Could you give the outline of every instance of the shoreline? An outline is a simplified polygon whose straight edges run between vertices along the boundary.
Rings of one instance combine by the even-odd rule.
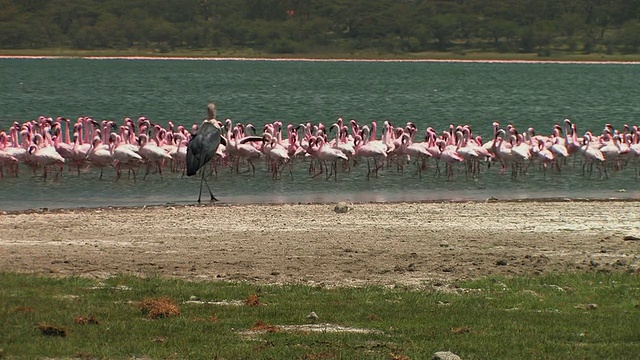
[[[95,60],[154,60],[177,61],[253,61],[276,62],[395,62],[418,63],[478,63],[501,64],[574,64],[597,65],[640,65],[640,60],[557,60],[553,59],[545,60],[501,59],[464,59],[444,58],[440,59],[428,58],[421,59],[400,58],[396,59],[374,58],[289,58],[282,57],[280,58],[274,57],[218,57],[196,56],[111,56],[89,55],[0,55],[0,59],[72,59]]]
[[[51,214],[75,212],[118,211],[153,209],[170,208],[213,208],[217,207],[224,208],[261,207],[300,206],[335,206],[344,204],[350,207],[358,205],[387,205],[412,204],[416,205],[425,204],[506,204],[517,203],[528,204],[560,203],[564,204],[569,203],[640,203],[640,198],[619,198],[615,197],[603,198],[587,198],[553,197],[500,199],[495,197],[491,197],[483,200],[475,199],[451,199],[447,200],[439,199],[433,199],[405,201],[344,201],[290,202],[232,203],[217,202],[211,203],[176,203],[152,204],[125,206],[112,205],[98,206],[63,207],[55,208],[43,207],[15,210],[0,210],[0,216],[7,215],[36,214],[50,213]]]

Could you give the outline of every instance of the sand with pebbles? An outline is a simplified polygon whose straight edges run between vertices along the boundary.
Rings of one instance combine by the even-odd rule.
[[[640,271],[638,223],[640,201],[559,201],[554,202],[475,202],[351,204],[347,213],[336,213],[333,204],[165,206],[137,208],[75,209],[71,210],[12,212],[0,214],[0,270],[63,276],[73,275],[103,277],[126,273],[144,276],[163,276],[197,280],[230,281],[247,281],[261,283],[299,283],[324,286],[380,284],[425,287],[455,284],[459,280],[491,275],[534,275],[557,271]]]

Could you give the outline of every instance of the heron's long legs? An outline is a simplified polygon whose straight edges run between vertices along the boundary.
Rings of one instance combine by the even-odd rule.
[[[201,182],[199,196],[197,202],[200,203],[201,201],[201,197],[203,181],[205,183],[209,192],[211,199],[210,201],[218,201],[218,200],[213,194],[206,180],[206,173],[203,168],[201,171],[202,178],[201,176]]]

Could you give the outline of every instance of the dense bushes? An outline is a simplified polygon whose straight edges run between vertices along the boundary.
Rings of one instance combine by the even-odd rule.
[[[154,48],[166,52],[177,49],[214,49],[247,48],[262,52],[287,54],[315,52],[351,52],[371,50],[383,53],[401,53],[427,51],[463,51],[472,50],[537,53],[543,56],[553,49],[584,52],[635,53],[640,50],[640,0],[575,0],[571,1],[539,0],[230,0],[1,0],[0,5],[0,47],[8,49],[59,47],[94,49]]]

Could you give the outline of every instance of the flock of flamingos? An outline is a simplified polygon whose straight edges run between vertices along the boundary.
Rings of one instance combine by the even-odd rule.
[[[581,159],[582,174],[591,175],[594,166],[604,178],[612,170],[618,170],[640,155],[640,135],[636,126],[615,129],[607,123],[601,132],[578,134],[576,124],[567,119],[561,124],[554,125],[549,134],[541,134],[530,128],[522,130],[510,125],[502,128],[498,122],[493,123],[493,136],[485,141],[467,125],[452,126],[439,132],[431,127],[420,130],[411,122],[399,126],[388,121],[362,124],[355,120],[345,121],[339,118],[332,124],[289,124],[285,126],[278,120],[257,129],[252,124],[234,123],[229,119],[217,122],[224,139],[207,169],[216,174],[222,170],[256,173],[256,165],[264,166],[272,178],[293,175],[292,166],[308,166],[309,176],[337,180],[339,172],[366,168],[366,179],[377,176],[381,170],[401,171],[408,168],[420,176],[429,168],[434,175],[475,177],[492,165],[514,178],[529,171],[541,171],[545,175],[561,172],[568,158]],[[184,175],[188,141],[197,130],[198,123],[190,127],[176,126],[170,121],[166,128],[142,116],[135,121],[127,117],[122,124],[106,120],[98,122],[88,117],[79,117],[76,122],[60,117],[56,119],[41,116],[37,119],[11,125],[8,130],[0,132],[0,176],[16,176],[27,167],[30,174],[57,181],[65,171],[78,176],[92,169],[99,169],[101,180],[106,170],[114,171],[116,180],[126,174],[127,178],[161,176],[168,171]]]

